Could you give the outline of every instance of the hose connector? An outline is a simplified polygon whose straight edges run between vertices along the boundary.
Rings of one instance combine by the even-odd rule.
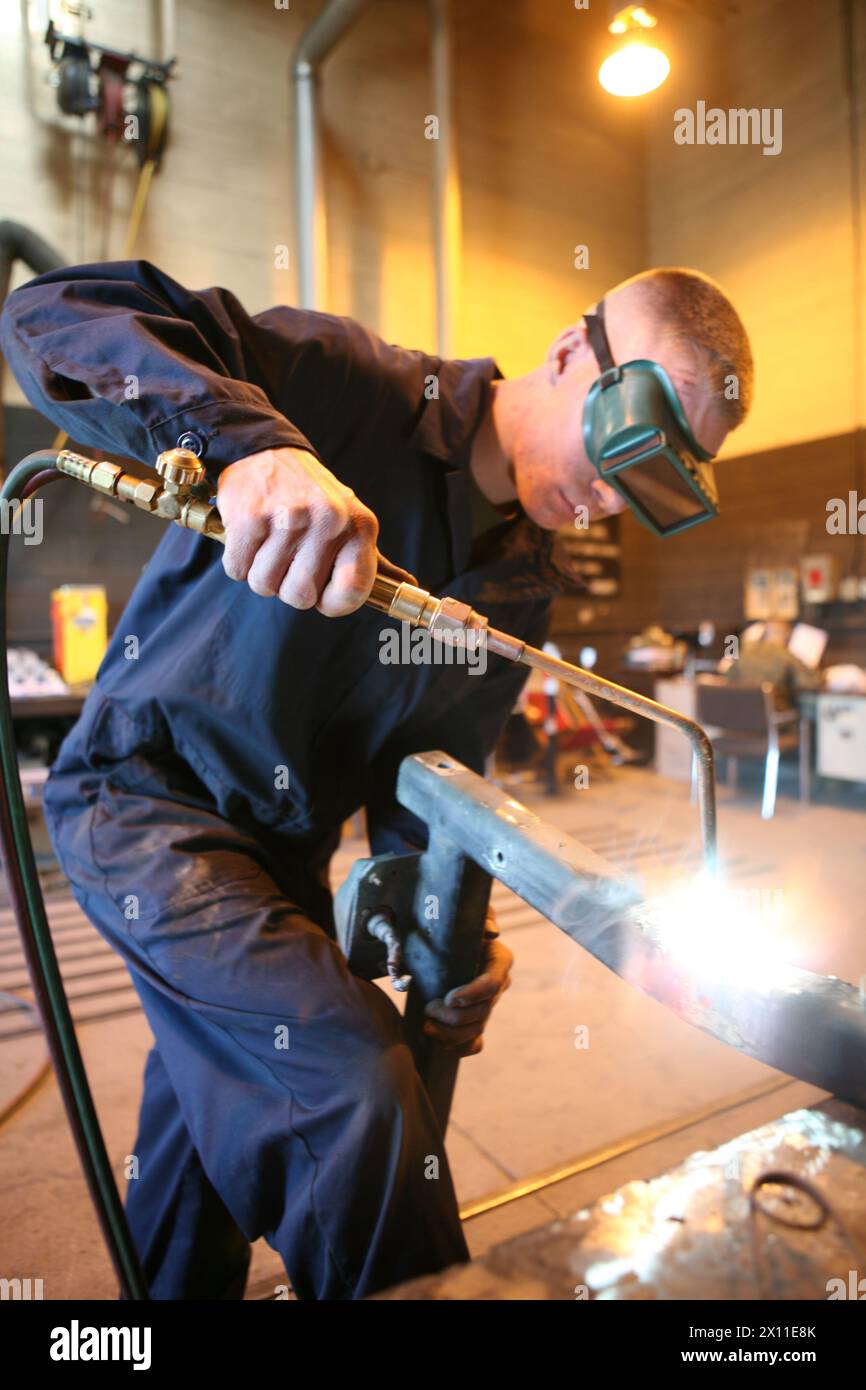
[[[204,467],[196,455],[189,450],[173,449],[160,454],[154,465],[161,479],[145,478],[124,471],[119,465],[103,460],[95,461],[67,450],[59,451],[56,460],[57,470],[83,483],[101,493],[221,542],[225,540],[224,527],[218,511],[208,500],[208,486]]]
[[[115,495],[117,479],[124,473],[120,466],[106,461],[95,461],[67,450],[62,450],[57,454],[56,465],[58,470],[70,477],[83,482],[98,491],[111,496]]]
[[[396,581],[380,574],[376,578],[367,602],[371,606],[393,618],[430,631],[435,635],[452,634],[471,630],[481,632],[487,630],[488,620],[464,602],[449,596],[439,598],[420,588],[404,582]]]

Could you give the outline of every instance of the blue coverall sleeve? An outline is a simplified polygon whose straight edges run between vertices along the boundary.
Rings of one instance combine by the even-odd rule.
[[[292,309],[266,328],[247,313],[233,295],[222,288],[189,291],[146,260],[65,267],[36,278],[9,295],[0,322],[0,345],[30,403],[80,445],[115,452],[152,465],[156,455],[189,434],[211,472],[265,448],[298,447],[317,453],[302,432],[273,403],[273,379],[278,371],[283,381],[290,378],[294,360],[309,347],[302,332],[292,333]],[[297,313],[299,331],[307,316]]]

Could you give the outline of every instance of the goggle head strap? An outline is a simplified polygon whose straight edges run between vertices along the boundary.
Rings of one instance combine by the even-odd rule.
[[[588,338],[600,370],[602,374],[615,369],[615,364],[606,332],[604,314],[605,308],[603,299],[597,304],[595,313],[588,313],[584,315]]]

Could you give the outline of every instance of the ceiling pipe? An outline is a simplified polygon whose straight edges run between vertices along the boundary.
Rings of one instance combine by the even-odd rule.
[[[160,60],[166,63],[177,56],[177,28],[176,5],[175,0],[155,0],[155,7],[156,51]]]
[[[292,56],[291,67],[294,120],[294,166],[296,241],[298,261],[298,302],[301,308],[312,309],[323,307],[326,301],[327,237],[318,111],[318,77],[321,64],[364,7],[368,0],[329,0],[302,36]]]
[[[329,0],[301,38],[293,54],[291,66],[294,125],[294,169],[298,304],[304,309],[324,308],[327,296],[327,228],[318,109],[319,71],[322,63],[364,7],[368,0]],[[441,357],[450,356],[454,330],[454,298],[459,279],[461,232],[461,200],[452,115],[452,54],[450,24],[450,0],[430,0],[431,26],[431,77],[433,109],[438,125],[434,142],[434,246],[437,351]]]
[[[460,281],[461,211],[460,187],[452,109],[452,61],[450,0],[430,0],[431,16],[431,57],[433,108],[438,120],[438,137],[434,143],[434,244],[436,300],[437,352],[443,358],[451,355],[454,332],[456,292]]]

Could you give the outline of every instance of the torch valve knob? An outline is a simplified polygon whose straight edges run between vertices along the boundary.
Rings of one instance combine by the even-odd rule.
[[[166,483],[184,489],[197,485],[205,480],[205,469],[198,456],[188,449],[176,448],[161,453],[156,460],[155,467]]]

